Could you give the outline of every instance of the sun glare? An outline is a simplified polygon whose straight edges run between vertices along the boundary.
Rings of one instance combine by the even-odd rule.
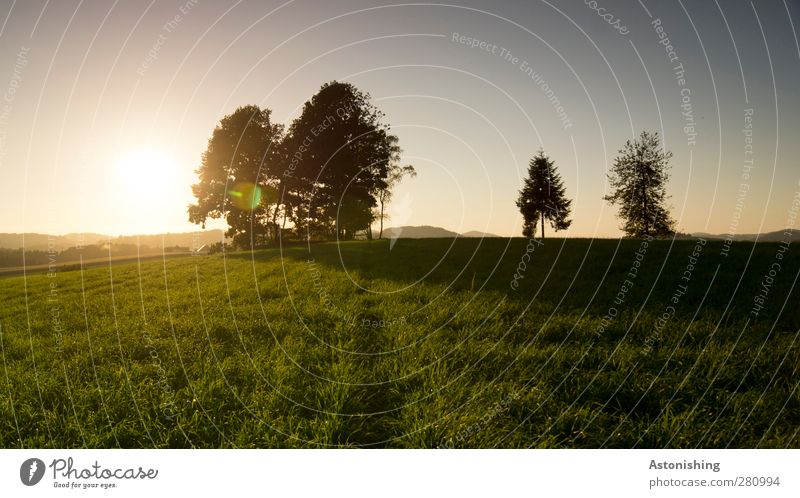
[[[115,166],[117,179],[120,183],[121,190],[138,200],[153,200],[169,194],[170,189],[174,187],[175,171],[175,166],[167,154],[161,151],[146,147],[128,151],[119,157]]]
[[[192,179],[181,173],[178,161],[163,149],[149,146],[141,146],[125,150],[113,160],[111,180],[114,186],[108,191],[110,205],[114,206],[113,215],[117,223],[125,227],[125,231],[131,233],[153,233],[159,231],[167,231],[170,224],[186,220],[186,206],[192,199],[188,187]]]

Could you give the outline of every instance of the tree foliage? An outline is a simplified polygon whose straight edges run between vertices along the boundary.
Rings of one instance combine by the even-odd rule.
[[[528,175],[520,192],[516,204],[523,216],[523,235],[527,237],[534,237],[538,223],[541,223],[541,237],[545,238],[545,220],[549,221],[552,228],[556,231],[567,229],[571,224],[570,215],[572,201],[566,197],[566,191],[559,173],[555,169],[554,162],[541,150],[529,161]]]
[[[286,233],[286,223],[291,222],[295,235],[312,238],[332,238],[351,239],[363,232],[371,239],[371,225],[378,213],[377,206],[387,199],[389,189],[398,182],[397,171],[406,171],[397,165],[400,155],[397,137],[389,133],[389,126],[382,122],[384,115],[370,102],[370,96],[348,83],[334,81],[324,85],[304,106],[301,114],[284,133],[284,126],[270,122],[271,112],[253,105],[238,108],[234,113],[223,118],[213,132],[197,173],[200,181],[191,187],[197,202],[189,206],[189,221],[205,225],[208,218],[226,218],[229,228],[225,235],[234,238],[234,244],[242,248],[264,245]]]
[[[188,207],[190,221],[205,226],[206,220],[224,217],[229,228],[226,233],[238,246],[261,245],[275,231],[270,216],[270,208],[277,200],[276,192],[283,162],[280,146],[283,130],[282,125],[272,123],[270,117],[272,111],[253,105],[237,108],[232,114],[225,116],[214,130],[202,155],[200,167],[196,171],[200,181],[191,187],[197,202]]]
[[[359,232],[366,231],[369,238],[378,195],[387,188],[389,173],[399,159],[400,151],[397,137],[389,133],[389,127],[382,122],[383,114],[371,103],[369,94],[360,91],[351,84],[333,81],[324,85],[304,106],[301,114],[290,126],[285,142],[289,163],[286,174],[290,179],[290,195],[296,202],[292,212],[294,225],[312,237],[315,233],[350,240]]]
[[[658,134],[643,131],[638,139],[633,141],[628,140],[616,159],[608,177],[612,193],[603,197],[606,201],[619,206],[619,216],[623,221],[621,228],[627,236],[664,236],[674,233],[674,224],[666,204],[667,200],[666,185],[669,179],[668,168],[672,154],[662,148]]]

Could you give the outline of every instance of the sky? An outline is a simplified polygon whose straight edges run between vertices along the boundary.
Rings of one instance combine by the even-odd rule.
[[[215,124],[240,105],[255,104],[271,109],[275,121],[288,124],[325,81],[348,81],[371,95],[403,147],[402,164],[414,164],[418,175],[396,187],[389,225],[435,225],[459,232],[478,230],[499,235],[521,235],[522,219],[514,203],[530,158],[541,148],[554,160],[573,203],[573,226],[558,234],[570,237],[617,237],[622,235],[616,209],[601,198],[608,193],[607,174],[621,146],[644,130],[659,132],[671,153],[670,204],[680,232],[753,233],[789,228],[792,200],[800,191],[800,53],[796,32],[800,27],[800,4],[794,0],[757,1],[462,1],[438,4],[379,1],[138,1],[0,1],[0,232],[137,234],[198,230],[186,217],[195,170]]]

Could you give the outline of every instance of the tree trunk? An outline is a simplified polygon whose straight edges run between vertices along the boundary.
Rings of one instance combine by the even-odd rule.
[[[280,204],[276,203],[273,213],[272,220],[273,240],[276,244],[278,242],[280,235],[280,228],[277,223],[277,218],[279,205]]]
[[[382,239],[383,226],[384,216],[384,197],[383,192],[380,197],[381,210],[380,213],[380,227],[378,239]]]
[[[647,174],[640,158],[639,171],[639,179],[641,187],[641,192],[643,207],[644,228],[644,232],[645,236],[649,236],[649,216],[648,212],[647,191],[646,180]]]
[[[544,212],[542,212],[541,215],[541,234],[543,240],[545,237],[545,219]]]
[[[643,186],[643,193],[644,215],[644,227],[645,235],[648,236],[649,234],[649,217],[647,201],[647,195],[646,190]]]

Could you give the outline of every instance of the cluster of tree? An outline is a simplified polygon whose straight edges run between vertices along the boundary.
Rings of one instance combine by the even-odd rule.
[[[619,205],[619,216],[623,222],[621,228],[626,236],[633,237],[674,235],[675,224],[666,205],[668,197],[666,192],[669,164],[672,154],[662,148],[658,134],[645,131],[634,141],[628,140],[615,160],[608,178],[611,192],[603,198],[613,205]],[[532,237],[536,234],[537,224],[541,224],[541,237],[545,238],[545,220],[556,231],[567,229],[570,225],[571,200],[566,197],[566,190],[552,160],[541,150],[530,160],[528,172],[516,203],[523,217],[523,236]]]
[[[78,247],[70,247],[62,251],[58,254],[57,261],[62,262],[79,261],[82,257],[84,260],[128,256],[141,256],[175,252],[189,252],[189,248],[178,246],[157,247],[141,244],[139,245],[131,243],[113,243],[94,244]]]
[[[398,140],[382,120],[384,116],[370,101],[370,96],[348,83],[334,81],[324,85],[304,106],[300,115],[288,128],[271,120],[271,110],[253,105],[241,107],[222,119],[212,134],[198,170],[199,182],[192,186],[196,202],[188,207],[189,221],[204,225],[209,218],[225,218],[229,228],[226,234],[238,248],[247,248],[268,245],[287,235],[305,239],[351,239],[361,236],[372,239],[372,222],[385,217],[384,204],[389,200],[392,188],[403,176],[415,173],[412,166],[399,166],[400,152]]]
[[[120,244],[115,243],[110,245],[106,244],[95,244],[78,247],[70,247],[53,253],[42,250],[24,250],[24,265],[23,261],[23,249],[10,249],[0,248],[0,268],[7,268],[50,264],[54,263],[58,264],[74,262],[112,257],[155,255],[153,254],[190,252],[189,248],[180,246],[156,247],[124,243]]]
[[[23,267],[23,249],[14,249],[0,248],[0,268]],[[33,265],[48,264],[48,252],[40,250],[29,250],[24,252],[24,259],[25,265]]]
[[[220,242],[215,242],[207,245],[208,253],[210,255],[222,253],[233,250],[231,244]]]

